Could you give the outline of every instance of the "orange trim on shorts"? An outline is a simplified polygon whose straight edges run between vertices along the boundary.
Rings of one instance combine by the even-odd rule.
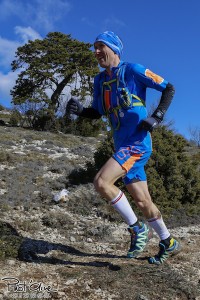
[[[143,154],[135,154],[131,156],[122,166],[127,172],[133,167],[134,163],[140,159],[142,155]]]

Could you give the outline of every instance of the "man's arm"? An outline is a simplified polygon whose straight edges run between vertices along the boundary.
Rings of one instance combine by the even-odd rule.
[[[168,83],[165,89],[163,90],[161,98],[158,106],[154,112],[153,112],[152,116],[147,118],[147,119],[142,120],[141,125],[140,123],[140,128],[150,131],[151,131],[163,120],[164,116],[172,101],[175,91],[174,87],[172,84]]]
[[[83,109],[80,115],[79,116],[92,119],[99,119],[101,116],[97,110],[91,107],[85,108],[83,106]]]
[[[74,114],[83,117],[93,119],[99,119],[101,116],[97,110],[91,107],[87,108],[84,108],[82,104],[80,103],[78,99],[74,98],[71,98],[68,102],[67,104],[66,111],[67,114]]]
[[[165,89],[163,90],[161,98],[158,106],[152,115],[152,117],[156,119],[158,122],[158,123],[162,121],[166,112],[170,105],[172,101],[175,91],[174,86],[172,84],[168,83]]]

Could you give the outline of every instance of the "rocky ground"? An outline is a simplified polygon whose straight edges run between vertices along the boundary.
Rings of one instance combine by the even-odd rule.
[[[2,233],[4,238],[0,240],[0,299],[52,299],[107,300],[111,299],[144,300],[171,300],[200,299],[200,261],[199,257],[200,241],[200,231],[199,220],[188,219],[190,225],[179,217],[177,222],[173,221],[173,225],[168,221],[171,233],[181,242],[182,250],[177,256],[172,257],[164,264],[160,266],[153,266],[148,264],[147,257],[157,252],[158,246],[158,240],[156,236],[152,238],[142,255],[137,259],[127,259],[126,254],[129,244],[129,236],[126,229],[126,225],[117,219],[114,221],[101,212],[112,209],[94,192],[92,184],[74,186],[69,184],[68,176],[72,170],[78,166],[84,166],[85,162],[90,160],[98,142],[93,138],[79,138],[68,135],[36,132],[3,126],[0,129],[1,138],[0,145],[0,185],[1,203],[0,222],[11,231]],[[13,246],[11,242],[11,236],[15,236],[20,243],[17,254],[7,255],[5,245]],[[53,201],[54,195],[66,188],[69,193],[65,199],[57,203]]]

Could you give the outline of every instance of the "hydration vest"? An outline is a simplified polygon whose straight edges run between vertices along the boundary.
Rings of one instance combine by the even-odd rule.
[[[133,107],[140,106],[145,106],[145,102],[141,98],[134,94],[130,93],[130,92],[126,84],[125,77],[126,68],[128,64],[129,63],[123,63],[119,68],[117,72],[116,77],[115,79],[109,81],[105,81],[105,75],[104,70],[101,74],[102,88],[101,92],[102,104],[103,109],[110,123],[110,116],[113,112],[117,120],[117,125],[115,129],[116,130],[120,129],[119,128],[120,124],[119,112],[123,109],[127,110]],[[117,104],[115,107],[111,107],[109,92],[111,92],[111,89],[112,91],[111,84],[115,82],[116,82]],[[105,92],[105,87],[107,87],[108,93]],[[104,75],[104,81],[102,77],[103,77]]]

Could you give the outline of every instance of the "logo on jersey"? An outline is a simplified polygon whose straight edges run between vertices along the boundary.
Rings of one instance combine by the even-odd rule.
[[[155,83],[160,84],[165,80],[160,76],[154,73],[148,69],[145,70],[145,75],[153,80]]]

